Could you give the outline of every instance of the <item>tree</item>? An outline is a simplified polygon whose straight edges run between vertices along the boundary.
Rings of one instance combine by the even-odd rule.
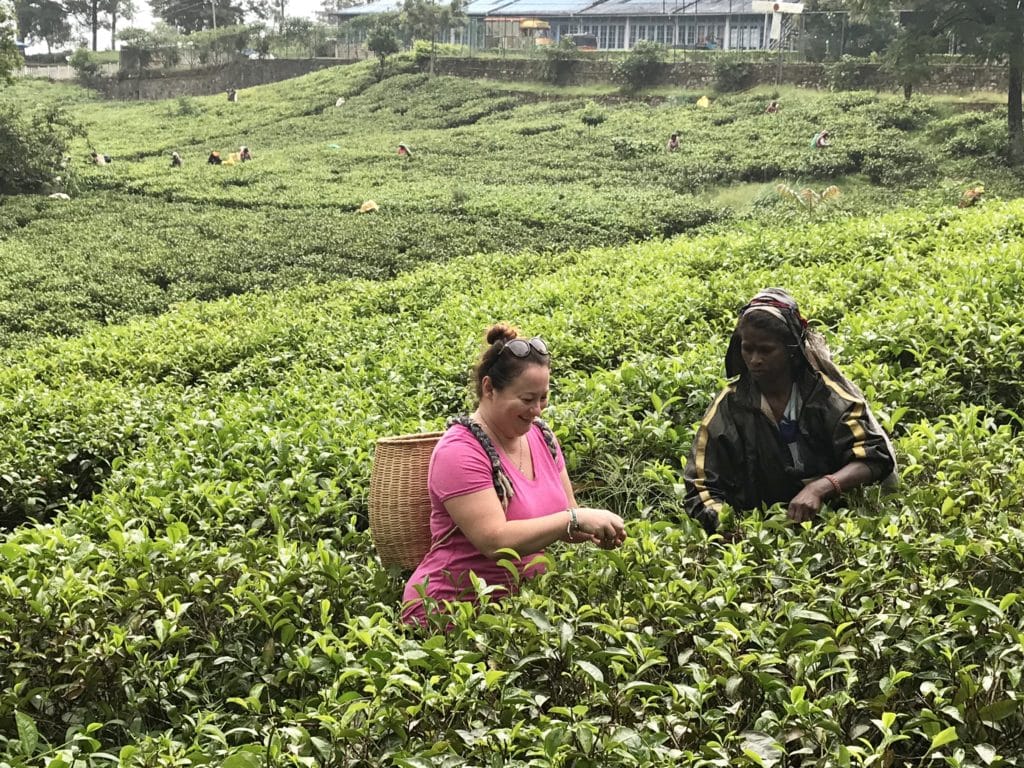
[[[18,31],[21,39],[29,43],[45,42],[49,53],[55,47],[60,47],[72,39],[72,31],[64,5],[56,0],[16,0],[14,5]]]
[[[72,137],[85,135],[82,127],[55,106],[28,113],[11,105],[0,105],[0,195],[69,189],[68,173],[72,170],[67,163],[66,153]]]
[[[614,70],[614,77],[629,92],[637,92],[642,88],[653,83],[662,71],[665,58],[665,47],[659,44],[641,39],[624,58],[619,61]]]
[[[114,49],[114,42],[117,38],[117,22],[119,18],[129,20],[133,19],[137,9],[133,0],[104,0],[101,10],[110,17],[109,26],[111,33],[111,49]]]
[[[1024,164],[1024,110],[1022,106],[1022,86],[1024,82],[1024,7],[1016,0],[900,0],[900,22],[908,34],[920,36],[955,36],[963,52],[973,54],[988,62],[1005,63],[1008,69],[1008,156],[1013,164]],[[851,0],[851,5],[864,12],[876,12],[890,7],[889,0]]]
[[[437,38],[441,33],[464,23],[465,17],[461,9],[460,0],[451,0],[450,5],[443,5],[427,0],[404,0],[401,16],[403,25],[409,38],[430,40],[431,46],[429,73],[433,77],[436,54],[436,46]]]
[[[928,54],[934,53],[934,39],[927,36],[916,34],[904,28],[886,50],[883,59],[883,69],[893,74],[902,86],[905,99],[910,101],[914,88],[927,79],[930,69]]]
[[[91,36],[91,50],[98,51],[98,29],[108,26],[99,18],[103,0],[65,0],[65,6],[67,13],[74,17],[79,25],[90,30]]]
[[[192,32],[242,24],[246,9],[230,0],[150,0],[150,4],[155,16],[183,32]]]
[[[387,56],[397,53],[400,49],[400,43],[398,35],[399,22],[397,16],[392,14],[383,14],[376,22],[369,32],[366,43],[367,48],[377,56],[380,64],[380,71],[378,79],[383,79],[384,75]]]
[[[0,81],[9,82],[13,70],[20,67],[22,63],[22,57],[13,39],[13,31],[8,25],[8,20],[12,17],[8,16],[8,10],[4,3],[0,1]]]

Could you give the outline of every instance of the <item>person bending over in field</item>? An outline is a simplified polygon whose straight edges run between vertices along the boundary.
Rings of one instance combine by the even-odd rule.
[[[670,153],[678,151],[680,147],[679,134],[678,132],[673,132],[670,137],[666,145],[666,151]]]
[[[208,164],[221,165],[223,162],[220,152],[216,150],[211,150],[207,162]]]
[[[870,411],[862,392],[835,367],[822,335],[809,328],[794,299],[783,290],[774,288],[761,291],[742,309],[725,357],[727,376],[736,378],[715,398],[700,423],[684,473],[687,510],[711,535],[716,529],[725,506],[744,511],[784,502],[790,519],[799,522],[814,518],[825,502],[859,486],[884,480],[887,485],[896,484],[895,457],[890,441]]]
[[[830,132],[824,129],[823,131],[816,133],[812,139],[811,146],[816,149],[829,147],[831,143],[830,140]]]
[[[426,624],[426,611],[422,595],[437,601],[475,600],[470,572],[506,594],[515,591],[515,580],[497,561],[508,556],[500,551],[511,548],[523,558],[514,562],[523,578],[538,574],[544,566],[534,563],[534,556],[556,541],[591,542],[607,549],[618,547],[627,538],[622,518],[608,510],[578,507],[560,447],[551,431],[539,418],[548,401],[550,360],[547,346],[540,336],[524,340],[513,328],[499,323],[490,328],[473,376],[477,405],[471,416],[454,419],[432,452],[428,472],[431,548],[405,585],[403,620],[411,624]]]
[[[180,155],[177,151],[173,151],[171,158],[171,167],[182,167],[182,159]]]

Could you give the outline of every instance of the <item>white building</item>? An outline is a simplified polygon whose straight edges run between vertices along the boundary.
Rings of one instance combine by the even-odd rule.
[[[677,48],[740,50],[769,48],[772,14],[754,13],[750,0],[470,0],[463,9],[471,25],[486,25],[486,19],[539,19],[550,23],[552,39],[556,42],[566,34],[594,34],[599,50],[630,50],[638,41],[646,40]],[[325,16],[340,23],[362,15],[400,11],[402,0],[373,0],[367,4],[330,11]],[[462,42],[460,31],[453,31],[452,42]]]

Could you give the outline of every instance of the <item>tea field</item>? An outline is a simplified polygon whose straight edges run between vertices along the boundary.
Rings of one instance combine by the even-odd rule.
[[[35,85],[34,99],[65,98],[114,165],[78,169],[79,192],[64,206],[40,197],[0,205],[5,358],[0,373],[0,726],[0,766],[340,766],[1024,766],[1024,535],[1020,523],[1023,488],[1024,204],[999,160],[953,148],[957,139],[993,130],[995,115],[950,115],[865,94],[810,94],[775,116],[760,115],[757,96],[723,97],[706,113],[688,104],[607,103],[607,121],[589,129],[578,121],[583,104],[406,73],[376,84],[356,67],[242,93],[242,101],[113,105]],[[553,354],[552,423],[583,499],[626,516],[629,538],[620,551],[552,546],[549,571],[512,599],[459,610],[430,633],[399,623],[402,574],[381,567],[363,525],[374,440],[384,435],[434,429],[467,405],[467,370],[485,325],[503,318],[546,338]],[[863,389],[894,436],[903,478],[897,493],[863,490],[813,525],[791,526],[778,509],[743,518],[736,542],[708,537],[682,514],[680,476],[695,424],[722,381],[724,352],[738,306],[764,285],[785,285],[825,330],[840,365]],[[801,135],[822,117],[861,128],[861,150],[840,147],[829,157],[744,140],[764,118],[783,117]],[[714,204],[714,189],[752,181],[847,187],[839,202],[808,212],[767,191],[744,210]],[[864,148],[889,135],[923,159],[915,165],[878,161],[891,179],[872,182]],[[208,148],[249,144],[257,160],[227,169],[201,165]],[[660,137],[677,124],[694,140],[679,156],[660,153]],[[959,184],[982,180],[991,199],[958,210]],[[881,114],[921,114],[913,127],[868,128]],[[695,218],[657,230],[668,210],[690,212]],[[187,154],[180,174],[165,168],[172,147]],[[477,110],[476,120],[445,127],[446,115]],[[405,166],[390,150],[400,140],[415,148]],[[367,197],[381,205],[377,214],[353,213]]]
[[[829,215],[848,216],[918,205],[954,205],[963,189],[980,180],[991,197],[1016,197],[1022,184],[997,155],[1005,129],[1005,111],[957,112],[939,101],[898,99],[869,93],[787,93],[780,114],[762,114],[770,93],[722,95],[705,110],[694,106],[699,93],[679,93],[656,104],[610,96],[589,109],[585,98],[453,78],[428,78],[400,59],[391,76],[378,83],[370,64],[325,70],[302,78],[242,91],[236,104],[219,95],[148,103],[101,103],[81,89],[27,81],[0,92],[30,110],[61,103],[89,132],[74,148],[69,168],[70,202],[42,198],[5,200],[0,209],[0,345],[21,345],[45,335],[73,336],[88,327],[161,313],[177,302],[284,288],[345,277],[388,278],[419,265],[475,253],[559,252],[673,236],[744,216],[770,222],[807,216],[774,192],[778,182],[819,191],[835,182],[844,194]],[[249,145],[256,160],[228,167],[204,163],[212,148],[227,155]],[[811,136],[827,125],[834,134],[833,146],[823,152],[809,148]],[[662,147],[672,130],[682,131],[683,149],[670,155]],[[90,148],[113,157],[113,165],[98,167],[86,163]],[[361,216],[356,210],[369,199],[379,204],[376,213]],[[399,142],[412,147],[411,163],[397,156]],[[180,152],[185,166],[171,169],[170,152]],[[729,197],[738,186],[745,191],[739,203]],[[587,127],[585,114],[603,122]]]

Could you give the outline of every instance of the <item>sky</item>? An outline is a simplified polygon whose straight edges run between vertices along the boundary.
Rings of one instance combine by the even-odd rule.
[[[321,9],[323,0],[286,0],[286,17],[296,17],[315,18],[315,12]],[[153,24],[153,16],[149,4],[144,0],[138,0],[139,11],[136,15],[136,19],[132,22],[132,26],[140,26],[148,29]]]
[[[322,0],[286,0],[286,17],[301,17],[315,19],[315,13],[322,8]],[[146,29],[153,28],[154,18],[149,3],[144,0],[137,0],[138,10],[133,20],[118,20],[119,29],[124,29],[128,27],[140,27]],[[100,30],[98,37],[99,46],[101,50],[109,50],[111,41],[109,30]],[[28,47],[28,53],[46,53],[45,44]],[[83,36],[88,37],[87,29],[82,31]]]

